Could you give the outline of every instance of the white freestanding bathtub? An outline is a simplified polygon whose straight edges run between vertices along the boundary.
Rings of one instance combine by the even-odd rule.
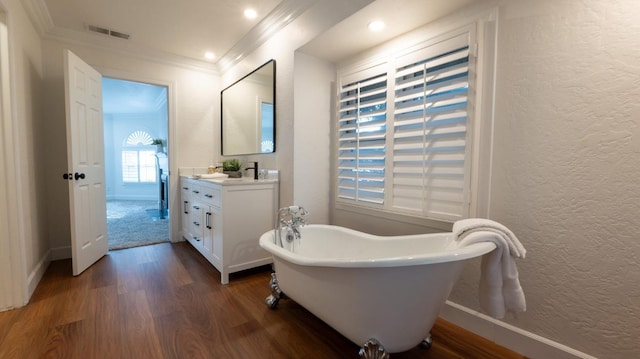
[[[361,355],[366,358],[378,358],[380,353],[390,353],[406,351],[416,346],[430,336],[430,331],[466,260],[485,254],[496,248],[491,242],[474,244],[460,249],[450,233],[443,233],[388,237],[376,236],[336,226],[324,225],[309,225],[300,228],[301,238],[290,241],[282,239],[282,246],[276,243],[274,230],[262,234],[259,245],[273,255],[275,272],[272,276],[271,286],[272,294],[266,301],[273,309],[277,305],[281,293],[294,300],[353,342],[362,346]],[[369,355],[370,350],[379,353]]]

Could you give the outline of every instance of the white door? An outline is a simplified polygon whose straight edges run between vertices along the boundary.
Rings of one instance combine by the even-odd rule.
[[[108,252],[108,237],[106,221],[104,151],[101,86],[101,75],[69,50],[65,50],[65,84],[68,166],[69,170],[65,177],[69,177],[70,189],[69,193],[71,225],[73,275],[78,275]]]

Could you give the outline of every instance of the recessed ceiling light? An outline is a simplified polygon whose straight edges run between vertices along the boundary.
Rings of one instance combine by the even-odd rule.
[[[249,19],[253,19],[257,17],[257,12],[253,9],[249,8],[244,11],[244,16]]]
[[[374,32],[378,32],[383,30],[385,27],[385,23],[381,21],[377,20],[370,22],[368,25],[369,30]]]
[[[213,60],[215,58],[215,54],[212,52],[207,51],[206,53],[205,51],[204,57],[208,60]]]

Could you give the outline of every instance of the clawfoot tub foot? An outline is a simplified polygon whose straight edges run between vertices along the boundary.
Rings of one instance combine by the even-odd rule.
[[[376,340],[372,338],[363,345],[359,352],[359,356],[363,359],[389,359],[389,354],[384,348],[381,343]]]
[[[284,293],[283,293],[279,287],[277,278],[275,272],[271,274],[271,279],[269,285],[271,293],[265,300],[265,304],[271,309],[275,309],[280,299],[285,297]]]
[[[429,334],[429,336],[422,341],[421,342],[419,345],[421,348],[426,350],[431,348],[433,341],[431,334]]]

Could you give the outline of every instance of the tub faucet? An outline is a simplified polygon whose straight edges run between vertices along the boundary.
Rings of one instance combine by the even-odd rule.
[[[247,170],[253,169],[254,171],[254,180],[258,180],[259,179],[258,175],[259,173],[259,169],[258,162],[253,162],[253,167],[249,167],[245,168],[245,172]]]
[[[279,246],[283,246],[281,235],[281,229],[286,228],[286,238],[289,243],[294,239],[301,239],[300,227],[307,224],[305,216],[309,214],[302,206],[291,206],[278,209],[278,212],[275,229],[276,242]]]
[[[300,227],[306,225],[306,219],[301,216],[294,216],[292,220],[291,228],[294,235],[296,239],[300,239],[301,237],[300,231]]]

